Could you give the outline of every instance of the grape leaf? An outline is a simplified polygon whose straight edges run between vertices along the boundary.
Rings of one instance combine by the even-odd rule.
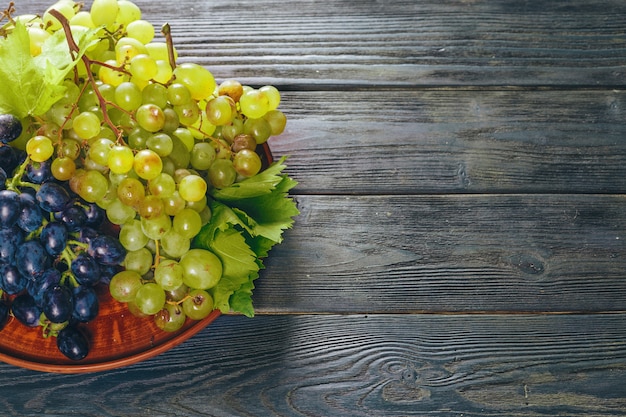
[[[56,102],[63,97],[66,89],[62,84],[65,77],[73,69],[88,46],[94,42],[97,36],[95,30],[86,31],[80,36],[79,43],[82,52],[73,59],[70,53],[63,31],[58,32],[47,40],[42,53],[33,59],[30,53],[30,38],[26,28],[23,23],[17,22],[14,29],[4,38],[0,38],[0,78],[3,84],[0,90],[0,114],[10,113],[19,118],[42,115]]]

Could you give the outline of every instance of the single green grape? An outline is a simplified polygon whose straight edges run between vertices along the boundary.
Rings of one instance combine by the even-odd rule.
[[[54,147],[51,139],[46,136],[39,135],[33,137],[29,139],[26,145],[26,151],[31,160],[35,162],[42,162],[46,161],[53,155],[54,151]]]
[[[193,168],[197,170],[207,170],[211,165],[216,158],[216,154],[214,146],[208,142],[197,142],[193,147],[191,151],[190,163]]]
[[[222,275],[223,269],[220,259],[210,251],[202,249],[191,249],[181,257],[179,262],[183,269],[184,274],[183,277],[184,282],[188,287],[196,289],[208,289],[214,287],[219,281]]]
[[[126,111],[133,111],[139,108],[142,103],[142,93],[139,87],[135,83],[128,81],[126,81],[121,83],[116,87],[115,92],[115,103],[121,108]]]
[[[165,123],[165,116],[162,109],[158,106],[151,103],[140,105],[136,112],[135,117],[138,125],[147,131],[154,133],[162,129]]]
[[[134,171],[140,178],[148,180],[154,179],[161,173],[163,165],[160,156],[153,151],[148,149],[143,149],[135,154],[134,161]]]
[[[119,272],[112,277],[109,285],[110,295],[116,300],[120,302],[128,302],[135,299],[137,293],[142,284],[140,274],[135,271],[129,270],[126,270]]]
[[[143,233],[140,220],[134,219],[126,223],[121,226],[118,241],[123,245],[126,250],[131,251],[136,251],[145,247],[150,239]]]
[[[182,178],[178,185],[178,190],[181,196],[185,201],[192,202],[198,201],[206,196],[207,188],[207,184],[205,180],[198,175],[192,174],[186,176]]]
[[[107,160],[107,164],[112,173],[117,174],[125,174],[129,172],[133,167],[134,161],[134,155],[132,151],[129,147],[122,145],[114,145],[110,150],[108,154]]]
[[[147,315],[153,315],[159,312],[164,307],[166,300],[164,291],[158,284],[151,282],[149,282],[142,285],[136,292],[134,301],[141,312]]]
[[[153,40],[155,35],[155,29],[153,25],[149,22],[145,20],[138,19],[128,23],[127,28],[127,35],[132,38],[139,40],[142,44],[147,44]]]
[[[198,211],[190,208],[185,208],[179,212],[173,217],[172,222],[173,230],[185,237],[190,239],[196,236],[200,232],[202,225],[202,220]]]
[[[127,270],[135,271],[143,276],[149,272],[153,264],[153,254],[145,246],[139,249],[134,251],[127,251],[125,258],[122,265]]]
[[[155,314],[154,318],[156,326],[162,330],[168,332],[175,332],[182,328],[186,321],[186,316],[181,306],[174,304],[165,304],[164,308]]]
[[[214,77],[206,68],[194,63],[183,63],[174,68],[174,75],[177,81],[185,85],[189,90],[193,99],[200,100],[207,98],[213,94],[216,88],[216,83]]]
[[[201,289],[193,289],[189,291],[189,297],[183,301],[183,311],[185,312],[186,316],[194,320],[201,320],[208,316],[214,309],[214,301],[210,294],[206,291]]]

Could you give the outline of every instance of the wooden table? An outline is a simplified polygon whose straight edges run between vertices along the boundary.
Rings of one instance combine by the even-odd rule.
[[[255,292],[257,317],[224,316],[189,341],[155,359],[114,371],[83,375],[45,374],[0,364],[0,414],[14,416],[553,416],[626,416],[626,146],[626,1],[540,0],[313,1],[137,0],[146,18],[158,26],[169,21],[182,59],[210,67],[218,80],[233,78],[252,85],[274,84],[284,93],[281,107],[290,118],[286,133],[270,141],[275,156],[288,155],[289,174],[300,182],[293,194],[302,212],[283,244],[273,250]],[[21,12],[41,12],[50,2],[33,0],[17,2]]]

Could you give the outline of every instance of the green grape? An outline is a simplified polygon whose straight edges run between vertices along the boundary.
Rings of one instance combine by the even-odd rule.
[[[154,315],[154,320],[157,327],[166,332],[174,332],[180,330],[186,322],[186,316],[181,306],[169,304],[165,304],[164,308],[162,309]]]
[[[149,137],[146,143],[147,148],[153,151],[161,157],[166,157],[172,152],[173,148],[173,141],[171,137],[165,133],[156,133]]]
[[[244,123],[242,119],[237,118],[232,120],[231,124],[229,125],[222,126],[222,137],[230,143],[234,140],[234,138],[243,133],[243,123]]]
[[[136,212],[133,208],[122,203],[119,199],[115,198],[105,207],[106,211],[107,218],[112,224],[121,225],[126,223],[135,218]]]
[[[94,24],[90,13],[86,11],[78,11],[69,21],[71,26],[81,26],[92,29],[95,28],[95,24]]]
[[[264,93],[258,90],[252,89],[243,94],[239,100],[241,111],[247,118],[261,118],[270,110],[268,97]]]
[[[73,120],[71,116],[72,106],[67,104],[59,103],[55,103],[46,113],[46,119],[51,122],[60,127],[66,130],[71,129]]]
[[[177,106],[186,104],[191,102],[192,100],[191,94],[188,88],[184,85],[177,82],[175,82],[167,87],[167,99],[173,106]]]
[[[224,95],[228,96],[233,99],[234,102],[239,102],[240,99],[243,93],[243,87],[239,81],[233,80],[225,80],[219,85],[218,90],[218,95]]]
[[[228,160],[232,159],[232,152],[231,147],[228,143],[228,142],[222,139],[214,143],[216,147],[216,159],[228,159]]]
[[[147,195],[139,204],[137,208],[139,215],[143,218],[149,219],[153,219],[162,215],[165,211],[165,206],[161,198],[157,196],[151,195]]]
[[[130,60],[129,71],[133,76],[140,80],[151,80],[156,76],[158,72],[158,68],[156,63],[154,59],[147,54],[140,54],[135,56]]]
[[[130,133],[128,137],[128,144],[130,148],[137,150],[146,149],[146,143],[148,139],[152,134],[152,132],[149,132],[144,129],[140,127],[135,127]]]
[[[99,68],[98,75],[100,79],[105,83],[111,85],[115,87],[119,86],[121,83],[127,80],[127,76],[122,72],[115,69],[114,68],[118,66],[117,60],[107,60],[103,63],[107,64],[107,66],[104,65]]]
[[[190,163],[191,154],[186,147],[176,136],[171,137],[173,147],[171,152],[168,157],[174,165],[174,169],[186,168]]]
[[[234,138],[232,142],[231,149],[234,153],[236,153],[244,149],[255,150],[257,146],[257,144],[254,138],[248,134],[239,134]]]
[[[163,236],[160,241],[163,252],[170,257],[174,258],[178,258],[185,254],[188,250],[189,252],[191,242],[189,238],[184,237],[170,228]]]
[[[75,15],[75,11],[73,7],[73,2],[70,2],[61,0],[55,3],[47,9],[44,13],[42,18],[43,22],[45,28],[52,33],[58,30],[62,27],[58,19],[50,14],[50,10],[54,9],[61,13],[65,18],[69,20]]]
[[[165,109],[168,103],[167,98],[167,87],[157,83],[151,83],[146,86],[142,91],[142,104],[152,104],[156,105],[162,109]]]
[[[118,186],[112,184],[109,180],[109,186],[107,191],[103,197],[96,201],[96,204],[104,210],[108,210],[109,206],[115,201],[117,201],[116,191]]]
[[[141,218],[141,223],[142,229],[145,235],[149,238],[153,240],[160,240],[166,232],[171,229],[171,221],[170,217],[166,213],[151,219]]]
[[[229,159],[217,159],[211,166],[208,171],[208,177],[212,185],[217,188],[222,188],[227,187],[233,184],[237,176],[237,173],[233,165],[233,162]]]
[[[203,208],[199,213],[201,217],[202,224],[203,226],[207,224],[211,219],[212,218],[212,214],[211,210],[209,206],[207,206]]]
[[[173,75],[173,71],[171,66],[169,62],[165,60],[158,59],[154,62],[156,62],[157,68],[157,72],[153,79],[157,82],[163,84],[167,84],[171,79]],[[151,53],[150,56],[154,57]]]
[[[119,11],[119,6],[117,0],[94,0],[90,9],[90,12],[93,23],[97,26],[108,26],[114,23]]]
[[[54,147],[51,139],[46,136],[39,135],[33,137],[29,139],[26,145],[26,151],[30,159],[35,162],[42,162],[46,161],[53,155],[54,151]]]
[[[112,277],[109,286],[109,290],[112,297],[119,302],[128,302],[135,299],[137,293],[142,284],[141,278],[140,274],[135,271],[127,270],[119,272]]]
[[[180,124],[187,126],[192,126],[200,119],[200,115],[201,111],[198,105],[194,100],[190,102],[185,104],[179,105],[173,107],[179,118]]]
[[[236,111],[235,102],[228,96],[219,96],[208,101],[205,111],[209,122],[217,126],[221,126],[230,123]]]
[[[194,146],[191,152],[190,163],[193,168],[197,170],[207,170],[211,165],[216,158],[216,154],[214,146],[210,143],[206,142],[197,142]]]
[[[200,214],[196,210],[189,208],[185,208],[175,215],[172,220],[172,228],[179,234],[189,239],[193,238],[200,232],[202,225],[202,220]]]
[[[117,195],[119,200],[124,204],[131,207],[136,208],[145,197],[145,190],[142,182],[135,178],[127,177],[120,182],[117,189]]]
[[[170,216],[175,216],[179,212],[185,208],[186,204],[185,200],[181,197],[178,191],[175,191],[172,195],[162,198],[164,205],[166,214]]]
[[[153,315],[159,312],[164,307],[166,300],[164,290],[155,283],[149,282],[143,285],[137,290],[134,301],[141,312],[147,315]]]
[[[156,61],[160,60],[164,61],[169,62],[169,56],[168,47],[165,42],[154,42],[154,41],[145,45],[148,51],[149,55],[153,57]],[[175,47],[174,49],[174,60],[176,61],[178,57],[177,51]]]
[[[87,170],[80,178],[78,182],[77,187],[74,191],[82,198],[89,203],[94,203],[102,199],[106,194],[109,188],[109,181],[100,171],[92,170]]]
[[[216,88],[216,83],[212,74],[205,68],[197,64],[191,63],[183,63],[174,68],[174,76],[176,77],[177,81],[185,85],[189,90],[193,99],[200,100],[207,98],[213,94]]]
[[[76,169],[76,165],[73,159],[63,156],[64,157],[59,157],[53,160],[51,166],[51,172],[54,178],[60,181],[67,181],[75,175]]]
[[[161,130],[165,123],[165,116],[162,109],[158,106],[154,104],[148,103],[140,106],[136,111],[135,117],[137,122],[139,126],[148,131],[153,133]]]
[[[264,94],[267,98],[269,103],[269,110],[276,110],[279,105],[281,99],[279,90],[276,87],[268,85],[269,86],[264,86],[259,89],[260,92]]]
[[[210,251],[202,249],[191,249],[181,257],[179,262],[183,269],[183,278],[185,285],[191,288],[198,289],[208,289],[214,287],[218,282],[222,275],[222,264],[219,258]]]
[[[149,22],[145,20],[136,20],[131,22],[127,26],[127,35],[132,38],[139,40],[142,44],[147,44],[153,40],[155,35],[155,30],[153,25]]]
[[[235,154],[233,161],[233,165],[236,172],[240,175],[244,177],[250,177],[256,175],[260,171],[262,164],[261,160],[258,154],[251,150],[247,149],[243,149]]]
[[[121,108],[126,111],[133,111],[137,109],[142,103],[142,93],[137,85],[129,81],[125,81],[118,85],[115,89],[115,103]]]
[[[267,141],[271,135],[271,127],[267,121],[263,118],[256,119],[250,118],[244,122],[244,133],[252,136],[257,144],[261,144]]]
[[[270,126],[272,136],[276,136],[282,134],[286,126],[287,119],[284,113],[279,110],[270,110],[264,117]]]
[[[32,26],[27,28],[30,40],[30,53],[33,58],[41,54],[43,45],[46,40],[52,35],[48,32],[40,27]]]
[[[192,150],[195,143],[195,139],[189,130],[189,129],[182,127],[178,127],[172,134],[181,141],[185,146],[188,152]]]
[[[105,166],[108,162],[108,157],[110,152],[114,145],[113,141],[109,139],[105,138],[94,139],[90,144],[88,154],[89,158],[99,165]]]
[[[205,195],[204,197],[197,201],[191,202],[187,202],[185,207],[193,210],[199,213],[200,212],[207,206],[207,198]]]
[[[155,196],[161,197],[168,197],[172,195],[176,190],[176,184],[172,176],[164,173],[161,173],[153,179],[148,182],[148,188],[151,194]]]
[[[150,239],[143,233],[140,220],[134,219],[126,223],[121,226],[118,241],[123,245],[126,250],[131,251],[136,251],[145,247]]]
[[[148,54],[148,51],[145,45],[136,39],[129,37],[121,37],[115,45],[116,63],[121,64],[128,63],[134,57],[141,54]]]
[[[144,149],[135,154],[134,161],[134,168],[135,172],[140,178],[148,180],[156,178],[162,172],[162,161],[158,154],[153,151],[148,149]]]
[[[180,120],[178,115],[174,109],[170,107],[164,107],[163,112],[165,117],[165,121],[162,130],[167,133],[171,134],[179,128],[180,124]]]
[[[111,102],[115,102],[115,95],[116,87],[113,86],[109,84],[102,84],[97,87],[98,92],[102,95],[102,97],[106,100]],[[95,106],[99,108],[99,104],[98,102]]]
[[[118,0],[118,5],[119,9],[116,18],[117,23],[122,25],[127,26],[132,22],[141,19],[142,16],[140,8],[132,2],[128,0]]]
[[[129,172],[133,167],[134,161],[134,156],[132,151],[129,147],[122,145],[114,145],[111,149],[108,154],[107,160],[107,164],[111,172],[115,174],[125,174]]]
[[[144,247],[134,251],[127,251],[125,258],[123,262],[123,267],[127,270],[135,271],[136,272],[143,276],[149,272],[153,264],[153,254],[146,248]]]
[[[201,320],[208,316],[214,309],[214,301],[210,294],[202,289],[192,289],[189,293],[189,297],[183,301],[182,305],[185,315],[193,320]]]
[[[191,174],[186,176],[179,182],[178,186],[178,190],[181,196],[185,201],[194,202],[199,200],[205,197],[207,189],[207,184],[205,180],[198,175]]]
[[[180,287],[175,288],[172,290],[166,290],[166,298],[168,301],[172,301],[178,304],[178,302],[182,301],[187,297],[189,290],[189,289],[184,283],[179,286]]]

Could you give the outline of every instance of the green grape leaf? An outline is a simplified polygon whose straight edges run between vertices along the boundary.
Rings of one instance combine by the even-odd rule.
[[[252,294],[255,287],[254,284],[254,279],[258,278],[258,273],[254,275],[251,275],[251,279],[247,281],[238,289],[231,295],[229,300],[232,310],[237,311],[243,314],[248,317],[254,317],[254,310],[252,300]]]
[[[63,31],[58,32],[47,40],[41,54],[34,58],[30,55],[30,39],[26,28],[23,23],[17,22],[14,29],[4,38],[0,38],[0,77],[3,85],[0,91],[0,113],[4,114],[8,113],[20,118],[28,116],[41,116],[56,102],[64,96],[65,88],[62,84],[65,77],[75,66],[82,56],[83,52],[72,58]],[[82,52],[96,40],[97,35],[95,30],[85,31],[80,37],[79,46]]]

